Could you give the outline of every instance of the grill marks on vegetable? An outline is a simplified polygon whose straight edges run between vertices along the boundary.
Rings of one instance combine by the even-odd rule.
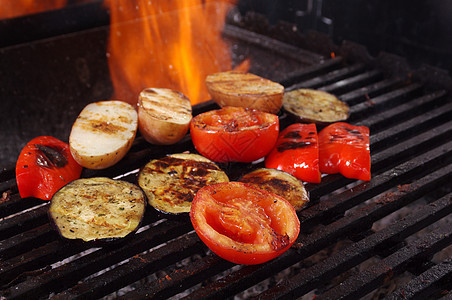
[[[207,185],[208,179],[206,175],[213,170],[218,171],[220,170],[215,164],[196,161],[192,160],[180,159],[172,157],[165,157],[157,161],[153,165],[146,169],[145,172],[150,172],[165,173],[173,177],[180,179],[180,188],[176,190],[174,186],[167,187],[163,192],[173,195],[171,203],[176,204],[180,204],[186,201],[192,202],[194,194],[199,188],[199,186]]]
[[[148,197],[149,204],[161,212],[176,214],[189,212],[195,193],[204,186],[219,182],[225,182],[229,180],[225,172],[220,169],[215,163],[197,154],[175,154],[150,161],[141,171],[138,180],[139,184],[146,193]]]
[[[98,120],[90,120],[90,121],[86,123],[86,127],[90,127],[98,131],[100,131],[106,134],[116,134],[119,132],[123,132],[127,130],[126,128],[122,126],[116,125],[108,121]],[[129,120],[125,118],[122,119],[125,119],[120,121],[122,122],[126,122]],[[90,128],[85,128],[88,129]]]
[[[285,139],[293,139],[293,141],[287,141],[283,142],[277,146],[277,150],[280,152],[285,152],[283,151],[290,150],[304,148],[313,146],[314,144],[308,140],[315,140],[312,136],[316,133],[314,132],[309,132],[307,137],[303,137],[299,131],[291,131],[289,132],[282,137]],[[300,142],[300,139],[304,139],[302,140]]]
[[[80,239],[87,241],[107,239],[124,237],[137,229],[143,217],[146,205],[144,193],[138,187],[131,183],[123,181],[99,177],[94,177],[75,180],[62,188],[52,197],[49,213],[59,232],[63,237],[71,239]]]
[[[61,148],[53,147],[45,145],[37,144],[33,144],[39,151],[37,154],[36,161],[37,165],[41,167],[51,168],[54,167],[61,168],[67,165],[68,161]]]

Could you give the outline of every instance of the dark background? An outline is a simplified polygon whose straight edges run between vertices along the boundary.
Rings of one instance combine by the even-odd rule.
[[[411,64],[415,66],[424,63],[440,67],[448,70],[452,70],[452,0],[428,0],[423,1],[415,0],[397,0],[393,1],[381,0],[281,0],[239,0],[238,7],[242,15],[251,12],[256,12],[266,15],[271,23],[275,24],[281,20],[295,24],[301,32],[313,29],[328,34],[338,45],[344,40],[356,42],[367,47],[370,53],[375,56],[382,50],[408,58]]]

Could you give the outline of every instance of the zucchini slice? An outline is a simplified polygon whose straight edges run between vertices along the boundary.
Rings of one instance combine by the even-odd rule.
[[[114,240],[118,238],[122,238],[137,230],[144,215],[146,204],[146,200],[144,192],[137,186],[129,182],[102,177],[95,177],[93,178],[84,178],[73,181],[66,185],[54,194],[51,200],[49,211],[49,215],[54,224],[62,237],[69,239],[80,239],[84,241],[109,240]]]
[[[239,180],[241,182],[253,185],[257,187],[280,196],[284,198],[293,205],[296,211],[298,211],[305,207],[309,201],[309,196],[302,182],[290,174],[280,170],[265,168],[260,168],[242,176]]]
[[[323,91],[310,89],[297,89],[285,93],[283,97],[283,109],[296,118],[297,121],[308,123],[315,123],[320,125],[324,125],[335,122],[344,121],[349,117],[349,112],[350,110],[348,105],[340,100],[334,95]]]
[[[229,179],[225,172],[218,167],[215,163],[200,155],[187,153],[180,153],[166,156],[162,158],[153,160],[144,166],[140,172],[138,178],[138,184],[145,192],[150,205],[160,212],[168,214],[181,214],[188,213],[191,207],[191,203],[197,191],[204,186],[222,182],[228,182]]]

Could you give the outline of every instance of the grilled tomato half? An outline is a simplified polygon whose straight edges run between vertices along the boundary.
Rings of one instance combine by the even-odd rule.
[[[215,253],[224,259],[234,263],[252,265],[266,262],[282,254],[290,248],[297,238],[300,231],[300,222],[292,205],[282,197],[259,188],[240,182],[230,182],[228,183],[220,183],[204,187],[198,191],[193,201],[190,212],[190,218],[196,232],[202,241]]]
[[[80,177],[83,168],[73,159],[70,150],[69,145],[54,137],[50,136],[40,136],[31,140],[22,150],[18,158],[16,165],[16,180],[19,191],[22,198],[29,197],[35,197],[44,200],[50,200],[54,193],[66,184]]]
[[[277,115],[272,114],[252,109],[231,106],[216,110],[209,111],[198,115],[192,119],[190,130],[193,143],[197,151],[202,155],[215,162],[251,162],[261,158],[268,154],[275,144],[278,137],[279,129],[279,120]]]

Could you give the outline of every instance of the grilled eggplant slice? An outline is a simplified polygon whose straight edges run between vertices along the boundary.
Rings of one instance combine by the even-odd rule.
[[[49,211],[49,215],[62,237],[69,239],[80,239],[84,241],[109,241],[124,237],[137,230],[144,215],[146,204],[146,198],[144,192],[137,186],[129,182],[102,177],[97,177],[93,178],[84,178],[73,181],[65,186],[55,193],[51,200]]]
[[[285,111],[294,116],[297,121],[308,123],[315,123],[321,125],[326,125],[330,123],[346,120],[349,116],[349,106],[345,103],[341,101],[334,95],[323,91],[310,89],[296,89],[298,90],[289,91],[284,94],[283,101],[283,107]]]
[[[212,74],[206,77],[206,86],[212,98],[220,107],[231,106],[250,108],[266,112],[275,114],[281,110],[284,91],[284,87],[280,84],[253,74],[239,71],[229,71]]]
[[[220,169],[217,165],[208,159],[198,154],[182,153],[169,155],[165,157],[151,161],[143,167],[138,176],[138,184],[145,192],[150,205],[159,211],[168,214],[184,214],[189,212],[191,207],[191,203],[197,191],[204,186],[221,182],[228,182],[229,178],[224,171]]]
[[[281,196],[290,202],[294,208],[298,211],[305,207],[309,201],[308,194],[302,182],[290,174],[280,170],[265,168],[260,168],[246,174],[239,179],[240,182],[250,184],[275,194]]]

